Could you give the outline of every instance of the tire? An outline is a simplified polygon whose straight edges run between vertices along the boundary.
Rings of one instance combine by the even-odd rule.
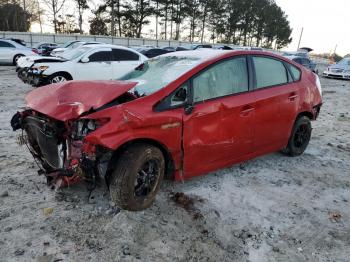
[[[309,118],[305,116],[302,116],[297,119],[295,123],[289,139],[287,147],[283,150],[283,153],[293,157],[303,154],[307,147],[309,143],[311,136],[312,129],[311,122]]]
[[[143,210],[151,206],[154,201],[164,176],[165,168],[165,161],[162,152],[156,147],[145,144],[140,144],[127,148],[121,155],[114,170],[108,180],[111,199],[121,208],[126,210],[135,211]]]
[[[51,84],[56,83],[65,82],[71,80],[67,75],[59,73],[60,74],[55,74],[51,76],[50,75],[49,81]]]
[[[18,54],[14,56],[13,61],[13,65],[16,66],[17,64],[17,62],[19,58],[25,56],[22,54]]]

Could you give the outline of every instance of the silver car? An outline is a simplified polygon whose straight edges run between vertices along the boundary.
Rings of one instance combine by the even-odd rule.
[[[326,77],[331,78],[346,79],[350,80],[350,58],[344,58],[336,64],[334,64],[330,66],[323,72],[323,76]]]
[[[32,49],[25,46],[21,45],[14,41],[5,39],[0,39],[0,63],[3,63],[16,65],[17,61],[20,57],[36,55],[32,50]]]

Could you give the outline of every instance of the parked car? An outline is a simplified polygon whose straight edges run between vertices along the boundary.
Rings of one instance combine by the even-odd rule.
[[[16,38],[9,38],[6,40],[11,40],[23,46],[26,46],[26,42],[24,40]]]
[[[16,65],[17,61],[20,57],[36,55],[31,49],[11,40],[1,39],[0,40],[0,63],[3,63]]]
[[[138,49],[138,51],[144,55],[149,58],[151,58],[164,54],[171,52],[172,51],[164,50],[166,49],[156,48],[146,48],[142,49]]]
[[[295,56],[291,55],[293,56],[284,56],[287,58],[309,69],[315,73],[318,74],[318,70],[316,68],[316,63],[312,62],[312,60],[306,57]]]
[[[190,50],[182,46],[172,47],[173,46],[169,46],[161,48],[170,52],[181,51],[183,51]]]
[[[69,41],[58,47],[51,52],[52,57],[53,56],[57,54],[58,56],[58,54],[63,52],[74,47],[73,45],[80,42],[83,42],[79,40],[75,40],[73,41]]]
[[[18,75],[22,80],[36,87],[52,83],[62,82],[72,80],[105,80],[117,78],[131,71],[136,67],[144,62],[147,58],[141,54],[135,51],[125,47],[106,44],[101,45],[84,45],[72,52],[68,53],[61,57],[44,57],[36,61],[30,66],[23,66],[28,70],[19,70]]]
[[[57,48],[59,46],[55,43],[51,43],[41,42],[37,44],[31,49],[35,52],[40,55],[46,56],[50,55],[51,51]]]
[[[337,63],[329,66],[323,73],[323,76],[327,78],[331,78],[344,79],[349,80],[350,78],[350,58],[345,58],[343,59]]]
[[[190,44],[188,45],[184,45],[183,47],[190,50],[195,50],[203,48],[206,48],[211,49],[212,47],[212,45],[208,44]]]
[[[231,48],[230,46],[217,44],[218,45],[214,45],[213,48],[213,49],[224,50],[233,50],[232,46]]]
[[[182,180],[203,174],[268,153],[281,150],[291,156],[301,155],[307,147],[311,136],[311,120],[317,119],[322,103],[321,86],[317,75],[288,59],[265,52],[251,51],[230,51],[214,50],[209,52],[195,51],[174,52],[151,59],[116,81],[75,81],[55,84],[30,91],[26,98],[26,110],[15,114],[10,122],[14,130],[23,129],[25,138],[19,140],[28,143],[28,148],[41,166],[40,174],[45,174],[50,185],[67,185],[83,179],[93,188],[99,176],[106,180],[113,201],[121,208],[131,210],[141,210],[151,206],[164,176]]]

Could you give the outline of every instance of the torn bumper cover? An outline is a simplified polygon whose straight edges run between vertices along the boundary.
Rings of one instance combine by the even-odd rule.
[[[24,131],[20,136],[21,143],[26,145],[40,167],[39,174],[43,174],[47,177],[47,181],[50,186],[55,187],[65,186],[76,183],[82,180],[87,181],[91,190],[95,187],[98,175],[104,175],[107,169],[107,165],[111,156],[111,152],[98,146],[93,145],[85,141],[83,134],[88,134],[88,132],[94,130],[88,130],[88,122],[85,127],[75,123],[70,126],[66,123],[50,119],[43,116],[34,111],[23,111],[25,112],[15,114],[11,121],[11,125],[14,130],[22,129]]]

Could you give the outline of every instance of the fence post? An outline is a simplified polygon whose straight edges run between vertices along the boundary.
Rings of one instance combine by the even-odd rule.
[[[112,44],[114,44],[114,37],[112,35]]]
[[[56,43],[55,33],[54,35],[53,33],[53,42]]]
[[[30,37],[31,47],[33,47],[33,40],[32,33],[30,33]]]
[[[143,45],[145,45],[145,39],[143,37]]]
[[[127,41],[127,47],[130,47],[130,40],[128,36]]]
[[[4,31],[3,34],[3,38],[6,38],[6,35]]]

